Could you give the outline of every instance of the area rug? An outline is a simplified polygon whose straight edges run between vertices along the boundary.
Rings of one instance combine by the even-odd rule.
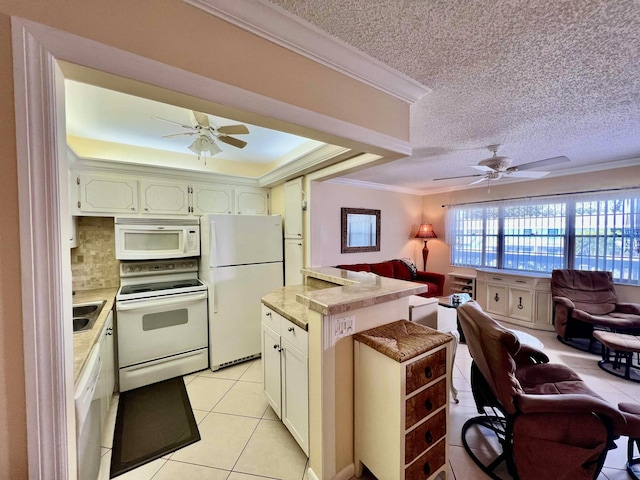
[[[110,471],[110,478],[116,477],[131,470],[200,440],[200,436],[182,377],[178,377],[121,393],[119,399],[113,443]]]

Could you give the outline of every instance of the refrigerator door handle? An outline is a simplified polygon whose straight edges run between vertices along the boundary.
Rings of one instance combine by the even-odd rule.
[[[210,268],[210,281],[211,279],[209,297],[212,304],[212,309],[213,313],[218,313],[217,291],[216,286],[216,268]]]
[[[217,253],[216,236],[217,238],[216,231],[216,225],[214,220],[210,220],[210,250],[209,255],[210,253],[210,267],[217,266]]]

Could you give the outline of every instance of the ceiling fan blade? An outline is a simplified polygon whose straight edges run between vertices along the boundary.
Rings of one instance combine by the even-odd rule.
[[[219,133],[229,135],[248,134],[249,132],[248,128],[243,124],[234,125],[224,126],[218,127],[217,130]]]
[[[483,178],[481,178],[470,183],[469,185],[473,185],[478,184],[488,179],[487,177],[483,176]]]
[[[510,177],[533,178],[531,179],[539,178],[543,177],[551,173],[547,171],[525,171],[513,170],[509,170],[506,172]]]
[[[483,165],[473,165],[470,167],[480,171],[487,172],[495,172],[498,171],[490,167]]]
[[[155,116],[151,118],[169,123],[180,126],[184,128],[190,129],[194,128],[190,125],[187,125],[183,124],[173,121],[161,118],[162,117],[155,117]]]
[[[247,142],[231,137],[224,135],[220,135],[218,138],[220,141],[236,147],[239,148],[244,148],[247,144]]]
[[[509,169],[514,169],[518,171],[527,170],[542,167],[554,165],[561,163],[569,162],[571,160],[565,156],[556,156],[558,157],[553,157],[523,164],[512,167]]]
[[[463,178],[476,177],[483,177],[486,175],[482,174],[474,174],[472,175],[468,175],[449,177],[437,178],[433,179],[434,181],[441,180],[446,180]]]
[[[190,111],[190,117],[194,127],[198,125],[200,125],[204,127],[205,128],[209,128],[210,124],[208,115],[205,114],[200,112],[195,111],[191,110],[193,111]]]
[[[169,138],[187,135],[194,135],[198,133],[196,132],[183,132],[185,133],[181,133],[166,135],[160,137],[162,138]]]

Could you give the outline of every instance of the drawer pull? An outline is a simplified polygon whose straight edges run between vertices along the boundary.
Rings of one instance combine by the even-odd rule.
[[[424,371],[425,377],[428,378],[432,378],[433,374],[432,370],[430,366],[427,366]]]
[[[271,317],[271,312],[266,312],[266,314],[265,315],[269,317]]]
[[[425,441],[430,444],[433,442],[433,439],[431,431],[430,430],[426,432],[425,433]]]
[[[497,281],[502,281],[502,278],[492,277],[492,280]]]
[[[294,331],[294,327],[289,327],[288,330],[289,332],[293,332]]]
[[[528,283],[526,281],[522,280],[516,280],[516,283],[521,283],[523,284]]]
[[[423,470],[424,474],[429,475],[431,473],[431,469],[429,463],[430,462],[426,462],[423,466]]]
[[[426,399],[424,404],[426,409],[429,411],[432,410],[433,406],[431,399]]]

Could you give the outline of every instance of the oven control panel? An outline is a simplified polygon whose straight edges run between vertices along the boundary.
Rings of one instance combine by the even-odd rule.
[[[198,260],[194,258],[189,258],[185,259],[160,260],[146,261],[132,261],[128,262],[122,261],[120,264],[120,277],[126,277],[148,275],[153,275],[155,272],[160,273],[179,273],[194,272],[198,270]]]

